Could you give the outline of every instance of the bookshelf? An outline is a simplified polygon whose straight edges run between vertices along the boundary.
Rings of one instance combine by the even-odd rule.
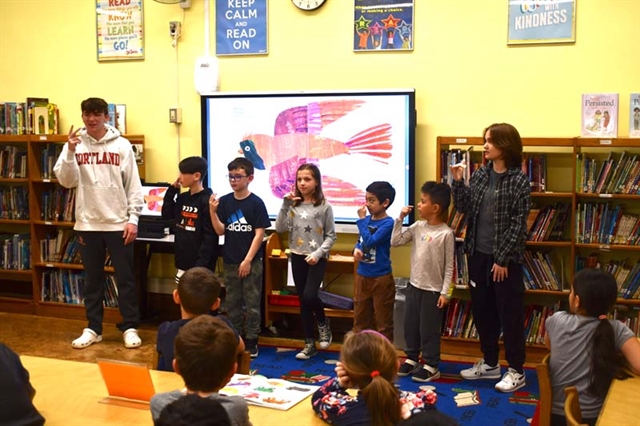
[[[71,277],[83,271],[82,263],[63,261],[44,252],[49,245],[39,243],[48,237],[54,239],[60,230],[71,230],[74,224],[73,219],[74,212],[72,192],[62,188],[53,174],[53,166],[63,145],[67,140],[67,135],[0,135],[0,215],[0,281],[0,311],[67,318],[85,319],[84,305],[42,300],[44,277],[53,274]],[[118,309],[105,307],[104,320],[108,322],[120,322],[121,318]],[[144,148],[144,135],[124,135],[131,143]],[[145,167],[143,157],[138,167],[141,179],[145,177]],[[112,266],[105,266],[105,273],[113,272]],[[65,213],[64,206],[67,204],[71,204]]]
[[[532,315],[528,318],[531,336],[527,344],[527,361],[539,361],[547,351],[538,338],[542,331],[539,327],[546,317],[566,302],[574,272],[585,266],[601,267],[614,273],[621,288],[632,283],[630,279],[640,266],[640,244],[632,235],[637,235],[640,212],[640,197],[637,190],[640,171],[640,139],[625,138],[605,139],[561,138],[523,138],[525,168],[532,181],[532,212],[529,218],[526,248],[530,258],[524,265],[532,282],[528,283],[526,271],[525,276],[527,311]],[[483,137],[437,137],[437,180],[449,181],[448,165],[467,159],[466,180],[482,161]],[[480,355],[477,340],[469,337],[473,330],[467,330],[468,320],[460,306],[456,313],[450,312],[452,322],[445,323],[445,334],[455,334],[456,323],[463,337],[443,335],[443,352],[451,353]],[[638,333],[638,315],[640,304],[637,294],[624,297],[620,292],[616,309],[616,318],[621,311],[631,312],[628,324]],[[457,280],[452,299],[469,300],[470,296],[463,278]],[[453,212],[450,223],[458,225],[457,244],[462,244],[463,239],[459,232],[463,221],[454,218]],[[619,225],[623,214],[629,214],[629,229],[623,231]],[[464,277],[464,260],[456,263],[456,276]],[[594,194],[600,177],[604,189]],[[603,174],[607,161],[611,162],[609,175]],[[567,214],[562,226],[561,212]],[[561,225],[554,227],[560,221]]]

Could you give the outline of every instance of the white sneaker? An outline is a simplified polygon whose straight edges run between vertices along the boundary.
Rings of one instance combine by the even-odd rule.
[[[296,354],[295,358],[299,360],[307,360],[316,355],[317,351],[315,347],[315,342],[312,340],[305,340],[305,346],[302,351],[297,354]]]
[[[492,367],[485,363],[483,358],[477,362],[471,368],[462,370],[460,373],[461,377],[468,380],[485,379],[499,379],[501,375],[500,366],[498,365]]]
[[[84,328],[81,336],[72,341],[72,347],[79,349],[86,348],[94,343],[98,343],[102,341],[102,336],[97,334],[96,332],[89,328]]]
[[[520,374],[514,368],[509,368],[502,378],[502,380],[495,385],[495,389],[502,392],[512,392],[518,390],[526,385],[525,374]]]
[[[136,348],[141,346],[141,340],[136,329],[134,328],[130,328],[125,330],[123,334],[124,344],[126,348]]]
[[[324,325],[318,325],[319,337],[319,345],[321,349],[328,349],[332,341],[332,334],[330,328],[329,319],[326,317]]]

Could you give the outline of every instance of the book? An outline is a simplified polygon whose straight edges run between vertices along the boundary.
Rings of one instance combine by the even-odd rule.
[[[294,406],[316,391],[320,386],[296,383],[281,379],[271,379],[258,375],[246,375],[234,374],[229,383],[219,391],[220,394],[230,396],[235,395],[242,396],[248,404],[281,410],[287,410]]]
[[[629,121],[629,137],[640,138],[640,93],[631,93],[630,96]]]
[[[618,93],[597,93],[593,94],[582,94],[582,114],[581,137],[609,137],[613,138],[617,137],[618,105]]]

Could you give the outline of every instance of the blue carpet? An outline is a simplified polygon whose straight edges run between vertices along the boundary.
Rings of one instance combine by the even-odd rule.
[[[536,373],[534,369],[526,369],[527,385],[514,393],[502,393],[495,390],[494,385],[499,380],[480,380],[474,381],[462,380],[458,374],[461,369],[468,368],[470,364],[444,362],[440,364],[441,378],[434,382],[426,383],[413,382],[410,377],[398,378],[398,384],[402,390],[417,391],[420,385],[433,385],[438,396],[437,409],[457,419],[461,426],[528,426],[527,419],[533,417],[539,393]],[[335,375],[334,366],[340,355],[336,352],[322,351],[308,361],[295,360],[295,355],[299,350],[261,346],[259,356],[251,361],[251,369],[254,373],[273,378],[282,378],[292,381],[320,385]],[[461,392],[475,392],[481,404],[459,407],[453,398]],[[503,366],[503,373],[507,370]]]

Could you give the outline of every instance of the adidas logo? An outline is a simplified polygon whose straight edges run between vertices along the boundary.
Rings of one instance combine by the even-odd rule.
[[[232,214],[228,220],[228,224],[226,228],[227,230],[235,232],[252,232],[252,225],[248,224],[241,210],[239,210]]]

